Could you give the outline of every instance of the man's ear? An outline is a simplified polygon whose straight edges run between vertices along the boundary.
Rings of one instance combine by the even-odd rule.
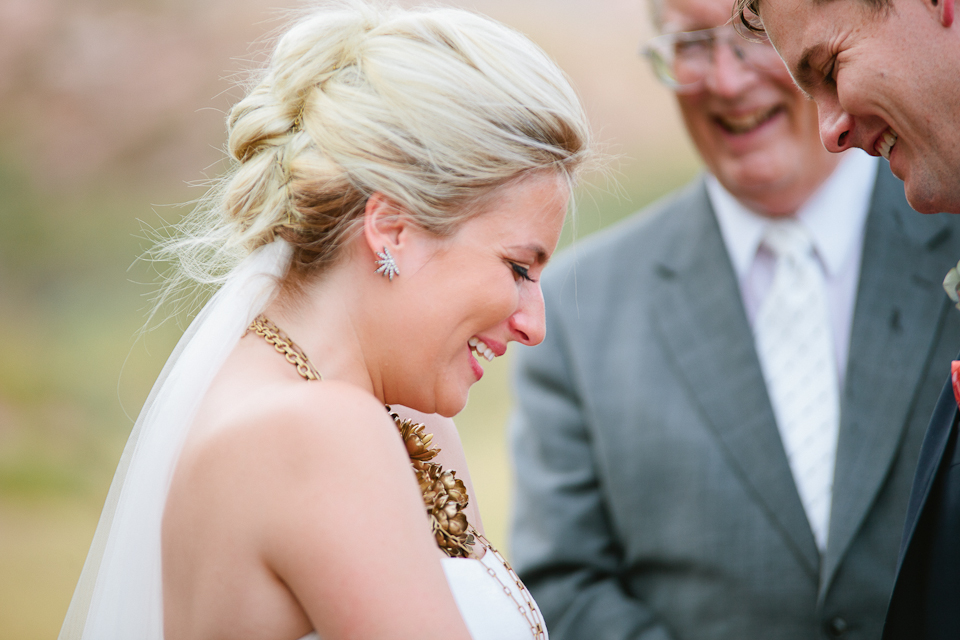
[[[386,249],[395,252],[402,247],[406,234],[407,229],[411,222],[409,218],[404,212],[401,206],[380,192],[376,192],[367,199],[363,215],[363,225],[364,237],[371,252],[375,254]]]

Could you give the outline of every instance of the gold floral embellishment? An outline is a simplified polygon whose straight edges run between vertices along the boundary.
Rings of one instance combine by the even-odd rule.
[[[431,445],[433,435],[424,433],[425,426],[408,419],[401,419],[395,412],[390,411],[404,442],[418,482],[437,545],[450,557],[471,557],[475,541],[464,511],[470,501],[464,483],[456,477],[456,471],[444,470],[441,465],[429,462],[440,453],[440,449]]]
[[[425,425],[416,423],[409,419],[400,419],[398,415],[390,412],[400,432],[411,461],[418,462],[426,462],[436,457],[440,452],[439,448],[430,446],[434,435],[424,433]]]
[[[440,465],[432,463],[420,463],[421,469],[416,469],[425,505],[432,524],[434,536],[438,546],[450,557],[467,557],[471,556],[474,537],[468,532],[469,526],[463,510],[468,505],[468,497],[463,482],[455,477],[455,472],[451,470],[444,471]]]

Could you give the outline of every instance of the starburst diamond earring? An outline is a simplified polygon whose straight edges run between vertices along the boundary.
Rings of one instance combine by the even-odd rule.
[[[395,259],[384,245],[382,252],[376,252],[379,259],[375,261],[378,266],[376,272],[388,277],[391,281],[395,275],[399,275],[399,271]]]

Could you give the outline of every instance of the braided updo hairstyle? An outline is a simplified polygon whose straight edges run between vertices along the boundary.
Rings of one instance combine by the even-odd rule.
[[[376,191],[399,203],[424,230],[448,236],[478,209],[473,205],[497,187],[530,172],[552,170],[572,181],[589,154],[589,133],[581,105],[561,70],[527,37],[488,18],[467,11],[445,8],[403,9],[354,1],[323,8],[306,15],[281,36],[268,64],[246,96],[233,107],[228,118],[228,152],[233,165],[197,209],[178,226],[176,237],[161,245],[159,254],[177,264],[164,294],[187,282],[216,285],[249,252],[279,236],[294,246],[291,274],[318,273],[336,261],[347,239],[361,228],[365,202]]]

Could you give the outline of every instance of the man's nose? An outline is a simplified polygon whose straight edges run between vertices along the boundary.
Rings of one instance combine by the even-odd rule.
[[[718,39],[714,44],[711,68],[707,75],[706,82],[707,88],[714,93],[726,97],[733,97],[741,93],[756,80],[756,71],[744,59],[742,50],[734,44]]]
[[[832,96],[817,100],[820,136],[822,143],[827,150],[834,153],[839,153],[853,146],[853,131],[855,123],[851,115],[844,111],[837,100]]]

